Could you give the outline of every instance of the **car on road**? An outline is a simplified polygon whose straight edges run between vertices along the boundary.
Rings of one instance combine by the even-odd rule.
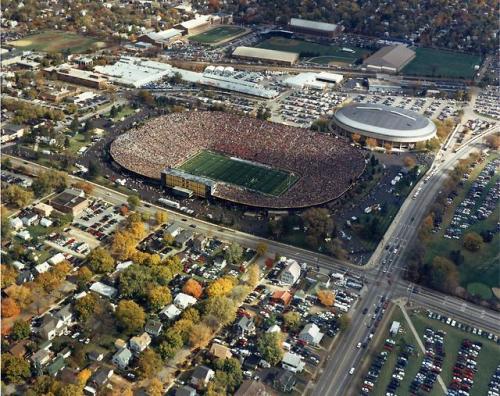
[[[362,344],[363,343],[359,342],[358,343],[356,346],[357,349],[361,348]]]
[[[354,371],[355,371],[355,367],[353,367],[349,370],[349,374],[352,375],[353,375]]]
[[[368,308],[364,308],[362,312],[363,316],[364,315],[368,312]]]

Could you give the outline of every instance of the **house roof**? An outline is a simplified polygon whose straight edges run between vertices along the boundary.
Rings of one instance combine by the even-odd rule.
[[[150,335],[146,332],[145,332],[140,335],[141,336],[136,336],[131,338],[130,341],[131,344],[135,344],[141,347],[141,349],[145,348],[151,343],[151,339]]]
[[[209,353],[213,356],[217,358],[231,358],[232,354],[229,348],[223,345],[217,343],[213,343],[209,351]]]
[[[402,45],[398,45],[394,46],[390,46],[384,47],[379,50],[365,60],[364,63],[369,66],[384,67],[398,69],[403,66],[411,60],[415,55],[414,51]]]
[[[284,304],[289,304],[293,296],[292,295],[289,291],[276,290],[272,295],[272,299],[276,300],[280,300],[284,302]]]
[[[125,347],[118,351],[117,351],[113,357],[113,359],[117,359],[123,361],[129,361],[131,358],[132,357],[132,353],[129,349]]]
[[[160,315],[163,315],[170,319],[173,319],[177,317],[182,311],[173,304],[171,304],[167,306],[160,312]]]
[[[196,298],[190,295],[180,292],[182,293],[178,293],[174,299],[174,304],[183,306],[195,304],[198,300]]]
[[[197,395],[196,390],[189,386],[183,386],[179,388],[178,388],[175,393],[175,396],[193,396]]]
[[[295,367],[299,367],[302,361],[302,359],[300,355],[294,353],[288,352],[286,352],[282,358],[282,362],[290,366]]]
[[[64,367],[65,367],[65,361],[63,357],[58,357],[47,367],[47,371],[49,375],[53,375],[55,374]]]
[[[160,332],[163,326],[163,325],[159,320],[149,319],[145,326],[145,331],[150,334],[155,334],[155,335]]]
[[[235,392],[234,396],[271,396],[275,393],[271,393],[262,382],[254,380],[244,380],[238,390]]]
[[[192,378],[203,380],[206,380],[211,373],[213,373],[213,370],[206,366],[197,366],[192,375]]]
[[[304,336],[308,335],[312,338],[314,343],[319,343],[322,337],[323,337],[323,333],[321,333],[319,328],[316,324],[312,323],[307,323],[304,327],[301,332],[300,331],[299,337],[301,340]]]

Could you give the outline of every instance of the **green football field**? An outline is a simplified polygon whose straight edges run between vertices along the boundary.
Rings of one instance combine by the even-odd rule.
[[[193,175],[202,176],[215,180],[233,184],[263,193],[278,196],[288,190],[299,177],[287,172],[233,159],[221,154],[208,151],[202,151],[181,165],[180,169]]]
[[[105,47],[108,44],[94,37],[81,35],[76,33],[54,30],[46,30],[8,43],[15,47],[24,50],[28,50],[48,52],[60,52],[68,49],[71,53],[81,53],[91,49],[97,49]]]
[[[190,37],[189,40],[201,43],[208,44],[214,44],[226,40],[245,32],[245,29],[237,26],[219,26],[199,34]]]
[[[402,70],[403,74],[412,75],[428,76],[448,78],[473,78],[475,73],[474,66],[481,64],[481,57],[477,55],[430,48],[416,48],[416,57]]]
[[[261,42],[255,47],[266,49],[290,52],[299,53],[300,57],[307,58],[312,58],[311,61],[320,64],[327,64],[331,62],[337,62],[350,64],[354,62],[365,54],[369,53],[369,51],[365,49],[354,47],[348,47],[355,52],[349,52],[343,51],[341,47],[327,45],[296,39],[291,39],[283,37],[272,37]]]

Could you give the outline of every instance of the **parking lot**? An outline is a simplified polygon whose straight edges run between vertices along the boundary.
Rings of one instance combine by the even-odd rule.
[[[496,119],[500,119],[500,88],[496,86],[488,86],[481,90],[478,96],[474,105],[474,111],[480,114]]]

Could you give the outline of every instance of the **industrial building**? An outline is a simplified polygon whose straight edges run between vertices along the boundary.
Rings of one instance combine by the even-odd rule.
[[[69,213],[74,216],[78,215],[85,209],[89,206],[89,200],[85,198],[85,195],[83,191],[78,189],[68,188],[50,200],[50,205],[57,210],[63,213]]]
[[[174,28],[181,31],[183,35],[191,35],[199,33],[207,29],[211,25],[231,24],[233,20],[232,15],[219,13],[220,14],[206,15],[202,15],[195,18],[178,24],[174,26]]]
[[[283,81],[289,87],[298,89],[307,88],[317,89],[322,90],[327,88],[329,84],[337,84],[343,81],[343,75],[325,72],[316,73],[312,72],[306,72],[290,77]]]
[[[398,73],[415,58],[416,52],[402,45],[396,45],[394,46],[388,46],[382,48],[366,59],[363,63],[367,69],[375,71],[393,73]]]
[[[58,79],[59,80],[78,85],[80,85],[96,89],[105,89],[108,85],[108,81],[104,78],[91,71],[82,70],[73,68],[66,64],[58,67],[49,67],[44,70],[44,72]]]
[[[252,60],[278,64],[292,65],[296,63],[299,58],[299,54],[297,53],[257,48],[240,46],[236,48],[233,52],[233,57]]]
[[[323,22],[319,22],[297,18],[292,18],[288,26],[291,31],[298,33],[332,38],[337,34],[343,30],[339,25],[328,23]]]
[[[372,138],[376,140],[378,146],[383,147],[388,143],[394,148],[405,149],[410,149],[414,148],[416,143],[430,140],[436,136],[436,125],[428,118],[409,110],[377,104],[362,104],[356,103],[344,107],[336,111],[333,118],[333,125],[337,132],[343,135],[359,134],[363,139]]]
[[[181,39],[183,31],[178,29],[173,28],[164,31],[156,32],[150,32],[142,35],[138,37],[138,42],[147,43],[151,44],[158,47],[163,48],[168,47],[172,43],[180,39]]]

